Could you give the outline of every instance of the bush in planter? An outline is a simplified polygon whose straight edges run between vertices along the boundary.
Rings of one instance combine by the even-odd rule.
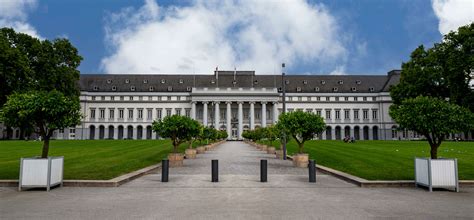
[[[305,141],[312,139],[315,135],[320,133],[324,131],[326,126],[323,119],[319,116],[313,113],[309,112],[297,111],[287,113],[280,115],[278,122],[279,129],[284,129],[287,134],[288,135],[293,137],[297,143],[299,148],[298,151],[299,154],[303,154],[303,149]],[[295,164],[300,167],[306,167],[308,162],[308,155],[301,155],[302,160],[300,160],[298,154],[294,158]]]
[[[170,138],[172,142],[173,148],[173,153],[169,157],[171,166],[178,166],[182,165],[182,155],[178,153],[178,146],[183,143],[190,140],[194,137],[199,133],[200,126],[196,122],[196,121],[188,117],[184,116],[177,115],[167,116],[162,120],[152,122],[152,130],[156,132],[160,137],[166,138]]]

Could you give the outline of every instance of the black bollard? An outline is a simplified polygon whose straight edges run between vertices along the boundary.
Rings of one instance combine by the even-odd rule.
[[[218,182],[218,160],[212,160],[212,182]]]
[[[267,160],[263,160],[262,158],[260,165],[261,165],[260,168],[261,168],[260,171],[261,182],[267,182]]]
[[[308,164],[309,172],[309,182],[316,182],[316,172],[315,161],[313,160],[309,160],[309,166]]]
[[[169,174],[169,160],[162,160],[162,169],[161,182],[168,182]]]

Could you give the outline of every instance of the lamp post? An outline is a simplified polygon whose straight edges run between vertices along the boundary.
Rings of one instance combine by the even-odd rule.
[[[282,99],[283,111],[282,109],[283,115],[286,113],[286,93],[285,95],[286,90],[285,85],[286,87],[285,78],[285,73],[284,69],[285,67],[285,63],[282,63]],[[286,141],[286,134],[284,129],[283,132],[283,160],[286,160],[287,158]]]

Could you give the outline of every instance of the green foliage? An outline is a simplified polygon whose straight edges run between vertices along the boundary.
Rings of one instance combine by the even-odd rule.
[[[5,103],[7,96],[15,92],[22,92],[29,90],[49,91],[56,90],[61,92],[66,96],[70,97],[79,96],[80,93],[78,83],[80,73],[77,69],[82,59],[77,50],[67,39],[56,39],[52,41],[46,40],[40,40],[23,33],[16,33],[12,28],[0,28],[0,106]]]
[[[395,104],[400,104],[405,99],[420,96],[426,96],[437,97],[442,99],[449,98],[450,102],[466,107],[474,112],[474,91],[469,86],[469,81],[474,79],[471,73],[474,68],[474,56],[472,51],[474,51],[474,23],[461,27],[456,31],[445,35],[443,41],[434,45],[432,48],[426,49],[421,45],[411,53],[411,59],[407,62],[402,64],[402,70],[400,83],[392,87],[390,91],[392,99]]]
[[[280,115],[277,127],[284,130],[288,136],[292,136],[299,145],[299,152],[303,153],[304,142],[311,139],[316,135],[324,131],[326,127],[324,120],[319,116],[313,113],[309,112],[297,111],[287,113]]]
[[[197,121],[185,116],[175,115],[167,116],[162,120],[152,122],[152,130],[156,132],[160,136],[166,138],[171,138],[172,142],[174,153],[177,153],[178,146],[184,142],[189,141],[193,138],[196,138],[200,133],[201,126]]]
[[[222,140],[227,139],[228,135],[227,131],[223,130],[222,130],[218,132],[219,136],[219,140],[220,139]]]
[[[431,157],[436,160],[437,156],[437,150],[441,143],[447,135],[468,130],[474,127],[474,114],[467,109],[440,99],[436,98],[419,96],[415,98],[406,99],[399,105],[394,104],[390,108],[389,114],[401,127],[418,132],[426,137],[431,147]]]
[[[8,97],[8,99],[0,113],[0,120],[4,122],[6,125],[15,127],[24,126],[34,129],[44,140],[43,151],[42,157],[46,158],[48,155],[49,140],[55,130],[74,126],[80,123],[81,116],[80,111],[79,97],[73,98],[65,96],[60,92],[54,90],[49,92],[43,91],[32,91],[24,93],[16,93]]]

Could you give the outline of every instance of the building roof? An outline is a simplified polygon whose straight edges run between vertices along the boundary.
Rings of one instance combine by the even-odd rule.
[[[210,75],[198,75],[186,74],[180,75],[158,74],[136,75],[138,74],[82,74],[80,78],[80,91],[97,92],[191,92],[192,87],[209,88],[227,88],[231,87],[238,88],[277,88],[281,92],[282,75],[255,75],[255,71],[218,71],[218,74]],[[286,92],[291,93],[353,93],[388,92],[390,87],[398,83],[400,79],[400,70],[394,70],[385,75],[285,75]]]

